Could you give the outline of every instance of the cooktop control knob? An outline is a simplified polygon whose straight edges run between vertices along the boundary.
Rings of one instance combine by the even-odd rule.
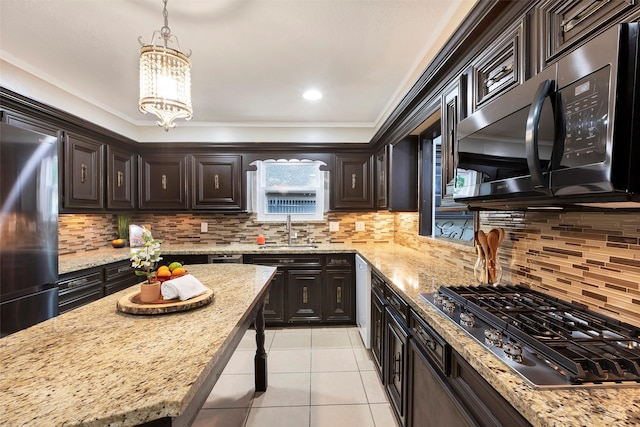
[[[467,327],[473,327],[475,323],[475,316],[471,313],[467,312],[463,312],[461,313],[460,314],[460,324]]]
[[[486,330],[485,330],[484,334],[485,336],[485,340],[486,344],[491,346],[502,347],[503,342],[502,341],[502,335],[501,331],[491,328]]]
[[[453,301],[447,300],[443,302],[443,310],[448,313],[453,313],[455,310],[455,304]]]
[[[439,306],[442,306],[445,301],[448,301],[448,298],[443,295],[439,293],[434,296],[434,303]]]
[[[518,343],[512,342],[504,343],[503,348],[505,356],[509,359],[517,362],[521,364],[523,360],[522,353],[522,347]]]

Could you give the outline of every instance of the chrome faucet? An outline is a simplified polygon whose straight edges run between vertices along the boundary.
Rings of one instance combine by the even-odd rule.
[[[288,231],[288,245],[291,246],[292,244],[292,232],[291,219],[291,215],[287,215],[286,220],[286,228]]]

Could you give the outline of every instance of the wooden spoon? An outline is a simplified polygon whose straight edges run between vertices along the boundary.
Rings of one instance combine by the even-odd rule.
[[[477,254],[478,254],[478,258],[474,267],[474,276],[479,282],[483,282],[483,271],[477,267],[481,267],[485,259],[485,255],[483,250],[479,242],[478,238],[478,234],[477,230],[474,234],[474,241]]]
[[[499,230],[493,229],[487,234],[487,244],[489,248],[489,262],[488,260],[489,268],[488,266],[489,274],[489,278],[492,284],[496,283],[495,270],[495,265],[497,258],[497,252],[499,244],[500,236]]]
[[[486,267],[484,276],[482,282],[486,284],[488,280],[488,270],[490,255],[486,234],[482,230],[478,230],[478,242],[479,242],[484,254],[484,258],[486,261]]]

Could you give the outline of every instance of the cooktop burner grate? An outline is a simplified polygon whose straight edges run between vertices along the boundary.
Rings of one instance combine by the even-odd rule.
[[[462,312],[471,313],[489,326],[501,332],[507,339],[525,346],[528,354],[565,376],[567,381],[572,384],[593,383],[640,382],[640,329],[636,327],[588,310],[578,304],[572,304],[527,288],[516,286],[498,286],[462,287],[441,287],[439,293],[457,304]],[[462,328],[471,329],[464,324]]]

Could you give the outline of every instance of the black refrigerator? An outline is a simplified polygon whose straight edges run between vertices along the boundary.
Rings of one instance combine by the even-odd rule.
[[[23,129],[0,122],[0,338],[50,318],[58,315],[58,295],[55,283],[58,278],[58,137]]]

